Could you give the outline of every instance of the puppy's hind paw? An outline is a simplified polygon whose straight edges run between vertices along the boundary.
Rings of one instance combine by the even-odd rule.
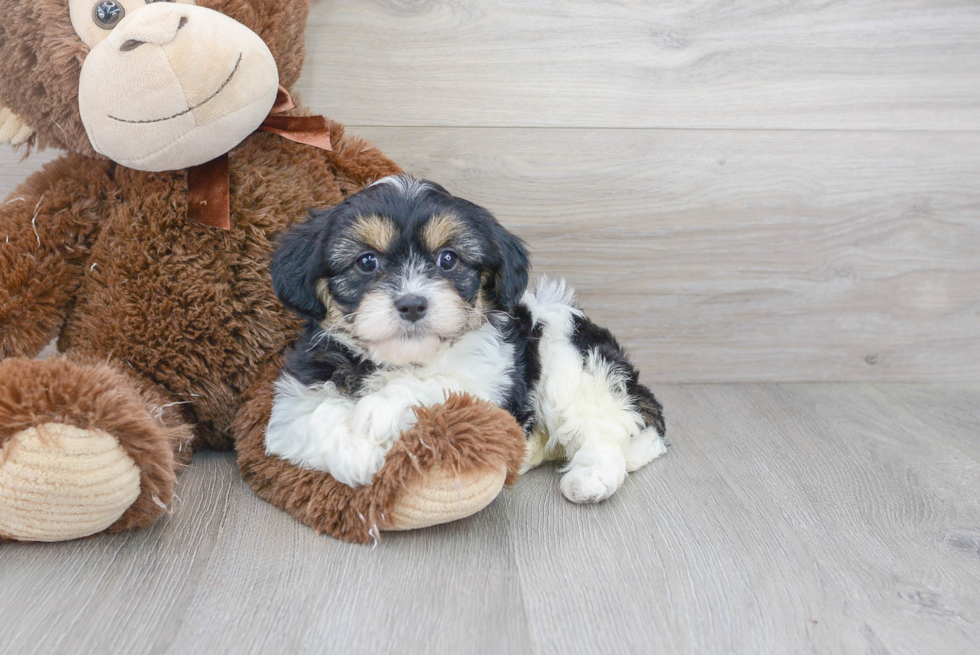
[[[654,427],[648,427],[632,438],[626,453],[626,464],[628,472],[633,472],[655,459],[665,454],[667,449],[663,438]]]
[[[569,500],[576,503],[595,503],[607,499],[619,489],[626,477],[626,465],[622,454],[606,452],[580,450],[572,459],[566,468],[560,484],[562,494]]]

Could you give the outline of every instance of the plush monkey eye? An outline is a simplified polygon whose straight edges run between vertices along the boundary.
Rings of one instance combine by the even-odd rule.
[[[110,0],[106,0],[96,5],[93,10],[93,19],[97,26],[103,29],[111,30],[122,20],[125,15],[125,8],[120,4]]]
[[[363,272],[367,273],[374,272],[379,266],[378,256],[373,253],[364,253],[357,258],[356,263],[357,267]]]
[[[437,257],[437,265],[442,269],[446,271],[450,271],[454,269],[458,262],[458,256],[453,250],[443,250]]]

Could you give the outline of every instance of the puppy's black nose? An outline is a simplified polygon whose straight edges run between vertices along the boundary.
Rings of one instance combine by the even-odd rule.
[[[420,320],[425,315],[427,308],[427,302],[425,298],[417,295],[407,295],[400,298],[395,302],[395,306],[399,312],[402,319],[413,322]]]

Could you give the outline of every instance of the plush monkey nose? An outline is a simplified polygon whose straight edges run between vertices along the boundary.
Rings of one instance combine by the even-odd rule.
[[[139,9],[129,16],[118,26],[113,31],[110,37],[115,45],[122,51],[131,51],[144,44],[149,43],[157,45],[165,45],[175,40],[180,30],[187,25],[189,18],[181,9],[180,5],[169,3],[153,3]]]
[[[396,300],[395,305],[402,319],[412,322],[418,321],[425,315],[427,308],[427,302],[425,298],[417,295],[406,295]]]

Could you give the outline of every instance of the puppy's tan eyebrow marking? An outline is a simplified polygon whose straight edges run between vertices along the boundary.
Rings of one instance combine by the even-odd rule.
[[[367,246],[381,253],[387,252],[397,236],[397,228],[392,220],[375,214],[357,217],[351,228],[351,232]]]
[[[422,236],[424,244],[430,252],[434,252],[445,245],[464,231],[464,227],[463,223],[457,216],[450,214],[440,214],[430,218],[423,228]]]

